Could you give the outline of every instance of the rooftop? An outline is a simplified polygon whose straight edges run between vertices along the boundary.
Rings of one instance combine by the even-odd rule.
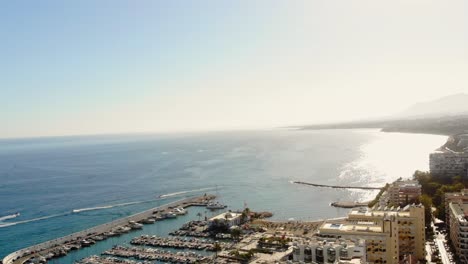
[[[421,207],[421,205],[416,205],[412,204],[414,205],[408,205],[404,207],[384,206],[386,207],[380,206],[376,206],[372,209],[363,207],[353,209],[348,215],[348,217],[358,216],[369,217],[377,217],[392,216],[392,215],[400,217],[411,217],[411,214],[409,209],[413,207]]]
[[[468,203],[454,203],[450,202],[449,205],[452,212],[454,213],[460,223],[461,222],[468,223]]]
[[[225,212],[223,213],[218,215],[211,218],[210,221],[214,221],[215,219],[222,220],[231,220],[235,219],[239,217],[241,217],[242,214],[241,213],[229,212]]]
[[[339,224],[335,223],[325,223],[321,226],[320,231],[339,231],[337,230],[344,232],[372,232],[381,233],[383,228],[379,225],[371,224],[365,223],[367,224],[359,223],[352,223],[346,222],[348,223],[343,223]]]

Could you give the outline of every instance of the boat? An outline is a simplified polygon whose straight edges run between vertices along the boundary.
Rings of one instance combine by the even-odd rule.
[[[165,218],[176,218],[177,216],[178,215],[171,211],[168,212],[163,214],[162,216]]]
[[[143,227],[143,225],[139,223],[137,223],[134,221],[129,221],[130,228],[133,229],[142,229]]]
[[[153,218],[147,218],[149,219],[145,219],[141,221],[141,223],[146,224],[154,224],[156,220]]]
[[[187,210],[183,208],[175,208],[173,212],[178,215],[183,215],[187,214]]]
[[[131,229],[130,227],[124,226],[120,226],[118,227],[114,230],[112,231],[118,234],[128,233]]]
[[[101,241],[105,239],[104,237],[100,235],[97,235],[92,238],[96,241]]]
[[[223,209],[227,207],[227,205],[225,205],[218,201],[214,201],[216,202],[209,202],[206,207],[207,209],[214,210]],[[219,197],[218,188],[218,186],[216,186],[216,197]]]
[[[206,208],[212,210],[223,209],[227,207],[226,205],[222,204],[219,202],[211,202],[207,204]]]
[[[89,239],[89,240],[84,239],[84,241],[83,239],[80,243],[82,247],[88,247],[96,243],[95,242],[95,241]]]

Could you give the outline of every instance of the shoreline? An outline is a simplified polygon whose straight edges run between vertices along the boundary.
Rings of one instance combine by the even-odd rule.
[[[149,209],[144,211],[93,227],[58,238],[30,246],[13,252],[5,256],[2,260],[1,264],[21,264],[30,259],[37,256],[51,254],[49,253],[60,251],[65,245],[76,245],[85,240],[93,237],[100,236],[110,237],[103,234],[107,233],[112,233],[113,230],[127,225],[132,221],[137,223],[153,217],[157,211],[158,214],[176,207],[180,207],[185,208],[193,206],[206,206],[210,200],[216,199],[214,195],[204,195],[202,196],[198,196],[185,198]]]

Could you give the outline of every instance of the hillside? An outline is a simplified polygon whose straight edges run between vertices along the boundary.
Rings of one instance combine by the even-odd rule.
[[[468,132],[468,95],[464,94],[458,94],[441,98],[433,101],[415,104],[402,113],[389,118],[379,120],[377,119],[369,121],[358,121],[328,124],[309,125],[301,127],[301,129],[342,129],[365,128],[378,128],[386,132],[424,133],[430,134],[451,135]]]
[[[449,115],[453,115],[468,114],[468,94],[456,94],[437,99],[432,101],[417,103],[410,107],[406,110],[398,114],[394,116],[400,118],[417,117],[440,117]]]

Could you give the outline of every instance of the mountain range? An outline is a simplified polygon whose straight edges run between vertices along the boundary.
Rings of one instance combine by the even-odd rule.
[[[389,132],[421,133],[447,135],[451,135],[468,132],[468,94],[455,94],[427,102],[418,103],[410,107],[402,112],[392,116],[378,119],[354,121],[329,124],[319,124],[302,126],[300,129],[344,129],[367,128],[380,128],[382,131]]]

